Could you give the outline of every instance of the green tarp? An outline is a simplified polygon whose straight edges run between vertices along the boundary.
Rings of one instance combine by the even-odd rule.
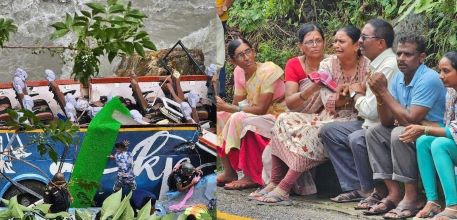
[[[121,124],[112,118],[112,114],[116,110],[126,115],[130,115],[129,111],[121,102],[118,98],[114,98],[107,103],[100,112],[98,112],[89,125],[77,157],[71,177],[70,184],[70,192],[74,199],[71,207],[80,208],[90,207],[103,175],[103,172],[107,163],[108,157],[111,153],[117,138]]]

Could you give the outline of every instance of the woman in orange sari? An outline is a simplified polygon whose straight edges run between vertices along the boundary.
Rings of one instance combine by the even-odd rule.
[[[237,39],[231,41],[228,46],[228,53],[230,60],[236,67],[234,71],[234,96],[232,104],[227,103],[218,97],[216,98],[218,111],[217,116],[217,130],[219,147],[218,150],[218,155],[224,170],[217,178],[218,185],[223,186],[227,189],[238,189],[254,187],[260,185],[254,182],[249,175],[245,175],[242,179],[238,180],[237,171],[241,170],[238,159],[245,152],[240,150],[240,140],[248,130],[268,132],[271,130],[271,126],[252,125],[248,127],[244,128],[242,123],[246,120],[252,120],[257,119],[271,122],[263,124],[273,124],[277,115],[285,110],[284,97],[285,89],[283,79],[283,70],[278,66],[272,62],[258,63],[255,60],[255,53],[250,43],[244,39]],[[261,160],[261,154],[259,155],[252,155],[252,160]]]

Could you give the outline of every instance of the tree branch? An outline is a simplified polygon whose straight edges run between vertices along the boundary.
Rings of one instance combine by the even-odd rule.
[[[20,45],[14,46],[6,45],[1,48],[14,49],[65,49],[76,50],[76,48],[69,46],[26,46],[28,45],[24,46]]]

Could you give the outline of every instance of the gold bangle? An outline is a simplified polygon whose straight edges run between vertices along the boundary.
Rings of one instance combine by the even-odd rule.
[[[428,126],[424,126],[424,133],[425,135],[429,135],[429,133],[430,131]]]
[[[308,100],[302,96],[302,92],[300,92],[299,95],[300,99],[304,101]]]

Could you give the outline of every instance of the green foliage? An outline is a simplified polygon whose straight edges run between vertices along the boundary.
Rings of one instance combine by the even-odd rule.
[[[18,131],[30,131],[38,129],[44,131],[36,133],[35,137],[31,140],[30,144],[36,144],[39,152],[41,156],[48,154],[54,163],[58,161],[58,154],[55,149],[53,145],[50,145],[51,141],[60,143],[67,149],[73,144],[77,143],[76,137],[76,133],[79,131],[79,127],[73,124],[68,120],[65,121],[61,120],[56,120],[52,121],[47,125],[42,122],[34,113],[26,109],[22,109],[17,111],[12,109],[8,109],[7,111],[11,118],[8,122],[9,128]]]
[[[18,203],[16,195],[9,200],[1,200],[7,205],[7,209],[6,209],[0,213],[0,219],[16,219],[29,220],[37,219],[36,216],[46,219],[69,219],[71,215],[67,212],[49,213],[50,204],[44,204],[38,205],[32,208],[26,207]]]
[[[17,31],[17,26],[13,24],[13,20],[10,19],[0,18],[0,47],[3,47],[4,43],[8,41],[9,39],[9,34]]]
[[[423,34],[427,41],[428,46],[427,51],[428,56],[427,61],[430,65],[435,66],[444,53],[457,48],[457,23],[455,22],[457,18],[457,2],[454,0],[405,0],[399,10],[401,14],[399,20],[405,19],[410,13],[420,14],[420,15],[424,16],[426,24],[428,24],[428,30]]]
[[[260,60],[270,60],[280,65],[292,55],[299,55],[299,50],[294,50],[289,36],[295,36],[300,24],[313,21],[323,27],[327,43],[327,52],[331,53],[330,47],[335,31],[348,24],[352,24],[360,28],[370,19],[375,18],[385,19],[395,26],[412,14],[418,14],[423,21],[419,24],[424,26],[422,33],[428,42],[427,52],[428,56],[426,61],[429,66],[435,66],[444,53],[457,47],[457,1],[453,0],[357,0],[335,1],[300,0],[242,0],[235,1],[230,11],[229,26],[240,30],[242,35],[257,46],[257,55]]]
[[[258,53],[257,60],[261,62],[271,61],[278,65],[282,67],[284,67],[288,59],[292,57],[296,54],[295,47],[285,47],[281,48],[281,45],[277,45],[274,41],[268,41],[266,42],[261,42],[258,47]]]
[[[241,31],[246,32],[251,32],[262,26],[266,24],[268,17],[266,12],[267,8],[267,4],[262,1],[234,1],[233,5],[230,10],[230,16],[229,25],[239,27]]]
[[[75,34],[78,39],[75,48],[77,50],[72,75],[77,80],[87,86],[90,77],[97,76],[99,72],[99,57],[103,55],[107,55],[110,62],[117,56],[122,55],[133,55],[135,52],[144,58],[145,52],[145,48],[152,50],[157,50],[154,44],[150,39],[147,32],[143,31],[143,19],[147,17],[137,9],[133,9],[130,1],[126,6],[120,0],[108,0],[106,5],[98,3],[89,3],[85,4],[91,9],[88,11],[82,11],[73,15],[67,14],[64,20],[50,25],[56,29],[52,35],[51,39],[59,38],[71,33]]]
[[[105,200],[102,205],[101,212],[101,220],[104,220],[114,215],[120,207],[121,206],[122,194],[122,190],[119,190],[111,195],[107,198]]]
[[[75,213],[76,220],[92,220],[92,217],[90,213],[86,210],[83,210],[77,209],[76,208]]]

